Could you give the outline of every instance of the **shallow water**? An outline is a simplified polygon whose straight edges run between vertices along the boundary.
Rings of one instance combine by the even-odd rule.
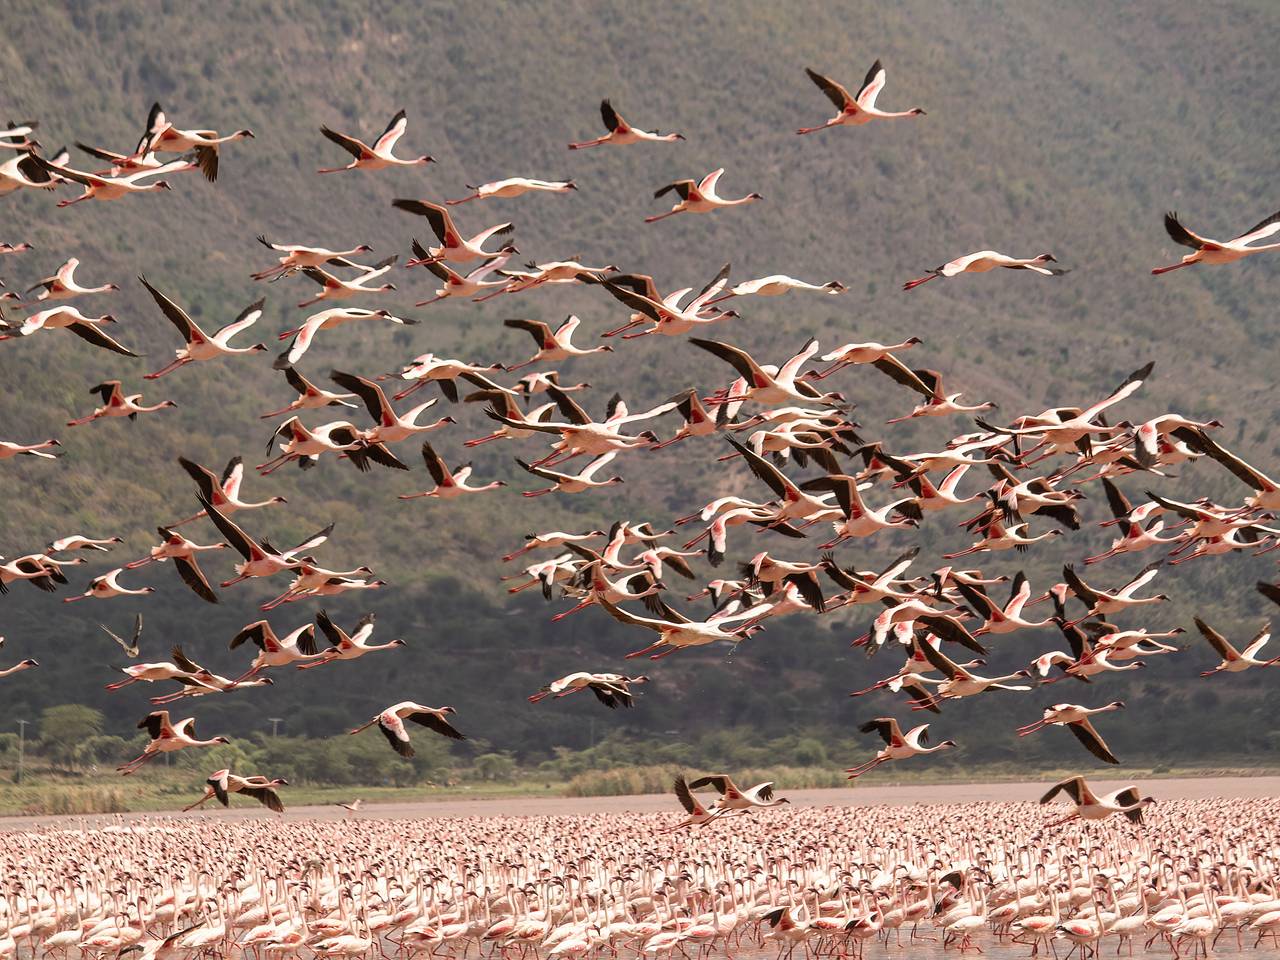
[[[360,810],[359,817],[409,819],[425,817],[544,816],[676,812],[675,800],[668,794],[610,797],[514,797],[471,799],[464,797],[432,798],[428,790],[421,800],[370,804]],[[857,787],[779,791],[797,807],[842,806],[904,806],[918,804],[1025,801],[1037,801],[1048,785],[1044,780],[985,783],[899,784],[891,782],[862,782]],[[1280,776],[1249,777],[1151,778],[1138,781],[1142,789],[1159,799],[1270,798],[1280,796]],[[12,830],[30,826],[73,821],[90,826],[139,820],[160,814],[135,813],[85,816],[0,817],[0,830]],[[261,809],[253,805],[226,810],[210,806],[192,813],[164,812],[164,816],[245,818],[263,816]],[[341,819],[349,814],[335,805],[288,807],[285,819]],[[1096,790],[1113,790],[1133,780],[1090,779]],[[287,789],[281,792],[288,805]]]

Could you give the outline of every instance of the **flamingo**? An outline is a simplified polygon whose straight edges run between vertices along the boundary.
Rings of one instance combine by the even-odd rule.
[[[320,409],[330,406],[342,406],[355,409],[355,404],[347,402],[355,394],[339,394],[328,391],[315,385],[302,375],[291,365],[286,364],[283,368],[286,381],[299,395],[283,408],[260,415],[260,419],[270,419],[283,414],[308,409]]]
[[[71,257],[52,275],[41,280],[26,290],[26,295],[40,289],[42,291],[36,298],[37,302],[68,299],[90,294],[119,291],[120,287],[114,283],[108,283],[95,287],[84,287],[75,281],[74,274],[80,263],[79,258]]]
[[[451,499],[470,494],[480,493],[507,486],[506,481],[496,480],[480,486],[470,486],[466,484],[472,472],[472,465],[467,463],[451,471],[440,456],[434,451],[429,442],[423,441],[422,455],[428,470],[437,485],[433,489],[419,493],[399,495],[399,499],[406,500],[421,498]]]
[[[278,552],[265,543],[254,540],[203,496],[198,496],[206,514],[222,534],[228,544],[244,557],[244,562],[236,564],[236,577],[221,584],[224,589],[240,581],[251,578],[271,576],[282,571],[298,567],[302,562],[295,557],[300,553],[313,549],[326,541],[333,528],[332,524],[306,539],[291,550]]]
[[[247,796],[255,800],[272,812],[283,813],[285,808],[276,791],[276,787],[288,785],[288,781],[282,778],[270,779],[260,776],[244,777],[231,773],[229,769],[223,769],[213,772],[206,781],[205,791],[201,798],[183,808],[184,813],[201,806],[209,800],[215,798],[225,807],[229,807],[229,796],[233,793]]]
[[[326,611],[322,609],[317,616],[316,622],[330,644],[329,648],[322,651],[319,657],[309,662],[298,664],[298,669],[306,670],[335,661],[355,660],[373,651],[384,651],[406,647],[407,643],[402,639],[396,639],[380,645],[371,645],[367,642],[373,633],[376,617],[372,614],[367,614],[358,622],[353,633],[348,633],[333,622]]]
[[[616,299],[634,311],[627,324],[606,332],[606,337],[622,334],[624,341],[655,334],[677,336],[706,325],[739,316],[736,311],[710,308],[711,301],[725,286],[730,268],[727,263],[684,307],[679,305],[691,288],[677,290],[663,298],[659,297],[651,276],[635,274],[626,274],[602,279],[598,282]],[[651,321],[652,326],[637,333],[625,333],[629,328]]]
[[[952,740],[945,740],[934,746],[929,746],[928,723],[913,728],[904,735],[895,719],[881,717],[864,723],[858,728],[864,733],[877,733],[887,745],[878,751],[875,757],[855,767],[847,769],[848,779],[853,780],[883,763],[907,759],[919,755],[934,753],[953,748],[958,745]]]
[[[308,623],[292,631],[281,638],[275,632],[267,620],[259,620],[245,626],[230,640],[229,647],[232,651],[248,641],[257,647],[260,651],[246,672],[236,679],[236,683],[243,682],[264,669],[309,661],[320,656],[315,643],[315,624]]]
[[[294,274],[306,267],[318,267],[328,265],[342,266],[364,271],[364,266],[348,258],[372,251],[372,247],[367,244],[360,244],[355,247],[341,251],[295,244],[280,244],[268,240],[265,235],[257,235],[257,241],[269,249],[283,254],[276,265],[250,275],[252,279],[274,281]]]
[[[50,176],[59,176],[81,184],[86,188],[81,195],[73,199],[62,200],[57,203],[58,208],[67,207],[86,200],[110,201],[142,193],[171,190],[171,186],[167,180],[158,180],[152,183],[143,183],[143,179],[196,169],[196,165],[186,160],[178,160],[155,167],[117,177],[104,177],[63,166],[56,166],[43,158],[34,157]]]
[[[193,542],[171,528],[160,526],[158,530],[162,542],[151,549],[147,557],[125,565],[125,569],[134,569],[152,562],[163,562],[172,560],[182,580],[196,595],[210,603],[217,603],[218,601],[197,561],[198,552],[226,549],[227,543],[204,545]]]
[[[493,292],[475,298],[475,302],[484,302],[499,295],[520,293],[547,284],[570,284],[598,281],[606,273],[615,272],[619,269],[611,263],[601,267],[592,267],[581,264],[579,257],[566,260],[538,263],[532,262],[525,264],[526,270],[503,269],[496,271],[506,280],[506,284]]]
[[[39,121],[30,120],[26,121],[9,121],[6,129],[0,131],[0,148],[5,148],[19,150],[27,150],[39,147],[39,142],[29,137],[39,126]]]
[[[196,739],[195,718],[188,718],[173,724],[166,709],[149,713],[137,725],[138,729],[146,730],[151,739],[141,755],[117,768],[123,775],[129,775],[162,753],[170,753],[193,747],[207,747],[230,743],[226,736],[216,736],[207,740]]]
[[[102,418],[127,417],[134,421],[139,414],[153,412],[177,406],[176,401],[166,400],[151,406],[140,405],[142,394],[124,395],[120,380],[108,380],[90,389],[89,394],[97,393],[102,397],[103,405],[97,408],[90,414],[67,422],[68,427],[80,426]]]
[[[540,496],[554,492],[573,493],[580,493],[590,489],[624,483],[624,478],[616,476],[601,480],[594,479],[594,475],[617,456],[617,450],[611,450],[592,460],[575,474],[567,473],[533,465],[517,458],[517,464],[535,476],[552,481],[552,486],[534,491],[524,491],[522,495],[527,498]]]
[[[602,704],[612,709],[622,706],[629,708],[633,705],[633,696],[630,689],[631,685],[648,682],[648,676],[627,676],[619,674],[603,673],[575,672],[560,678],[540,688],[539,692],[527,698],[530,703],[537,703],[549,696],[562,698],[583,690],[590,690]]]
[[[773,797],[773,782],[763,782],[744,790],[739,788],[727,774],[713,774],[698,778],[689,782],[689,790],[696,790],[702,787],[709,786],[716,790],[720,795],[717,805],[722,811],[775,807],[790,803],[789,799]]]
[[[818,548],[827,551],[846,540],[871,536],[882,530],[918,526],[921,515],[915,504],[914,498],[904,498],[887,504],[878,510],[872,509],[863,501],[859,491],[859,483],[852,477],[836,473],[806,485],[806,489],[825,489],[833,492],[843,518],[833,521],[834,538]]]
[[[125,568],[114,569],[92,580],[88,588],[83,594],[73,597],[65,597],[63,603],[74,602],[87,599],[109,599],[121,596],[144,596],[155,592],[155,588],[150,586],[134,589],[122,586],[117,579]]]
[[[465,362],[457,359],[438,357],[432,353],[426,353],[416,357],[397,374],[402,380],[417,381],[392,397],[397,401],[404,399],[426,386],[430,382],[436,382],[450,402],[456,402],[458,395],[455,381],[459,376],[471,382],[488,383],[483,374],[504,368],[498,363],[486,365]]]
[[[10,676],[28,669],[38,667],[39,663],[35,659],[27,658],[10,667],[0,670],[0,679]]]
[[[929,644],[922,644],[917,637],[914,641],[917,650],[946,678],[937,684],[937,689],[930,697],[914,706],[921,708],[939,704],[942,700],[963,698],[977,695],[991,689],[1021,692],[1029,691],[1031,686],[1010,684],[1009,681],[1031,677],[1030,673],[1024,669],[1008,675],[993,677],[981,677],[955,662]]]
[[[432,258],[429,252],[415,239],[411,242],[416,259],[405,267],[409,267],[419,263],[442,282],[442,286],[436,290],[433,298],[416,302],[414,306],[424,306],[454,297],[470,297],[492,287],[505,291],[510,285],[510,279],[500,270],[509,259],[509,255],[495,256],[465,275],[459,274],[442,261]],[[484,280],[486,276],[496,271],[503,277],[498,280]]]
[[[216,182],[219,169],[219,149],[222,144],[254,138],[254,133],[248,129],[240,129],[221,137],[215,130],[180,129],[170,122],[157,102],[153,104],[147,122],[147,131],[137,147],[136,154],[144,156],[151,153],[194,153],[200,169],[208,181]]]
[[[442,206],[425,200],[405,199],[394,199],[391,206],[402,211],[426,217],[441,246],[428,248],[429,259],[463,263],[478,259],[488,259],[500,255],[510,255],[520,252],[514,245],[507,243],[496,251],[486,251],[483,247],[490,238],[506,236],[513,232],[514,226],[510,223],[494,225],[467,239],[459,233],[448,210]]]
[[[921,339],[914,336],[895,344],[885,344],[874,341],[845,344],[835,350],[821,356],[822,361],[832,363],[830,367],[812,375],[810,379],[823,379],[846,366],[872,363],[892,357],[896,353],[923,343]]]
[[[331,301],[372,294],[392,292],[398,290],[394,284],[386,283],[376,287],[368,286],[371,282],[387,273],[398,260],[398,256],[391,256],[370,267],[364,269],[351,280],[345,280],[319,267],[303,267],[301,273],[320,286],[320,291],[313,296],[298,303],[297,308],[304,308],[321,301]]]
[[[837,295],[847,292],[847,287],[838,281],[832,281],[822,284],[813,284],[784,275],[778,274],[738,283],[729,288],[723,296],[709,302],[713,304],[727,298],[750,296],[775,297],[795,291],[807,291],[818,292],[830,295]]]
[[[899,112],[887,112],[876,108],[876,100],[885,85],[886,74],[881,62],[878,58],[870,68],[856,96],[851,96],[845,87],[807,67],[806,74],[836,107],[839,113],[819,126],[799,128],[796,133],[802,135],[841,125],[863,125],[873,120],[905,118],[925,115],[925,111],[918,107]]]
[[[1034,733],[1046,726],[1065,726],[1090,753],[1107,763],[1116,764],[1120,762],[1110,750],[1091,722],[1091,717],[1103,713],[1124,709],[1125,705],[1122,701],[1113,701],[1100,707],[1088,708],[1077,704],[1059,703],[1045,708],[1041,719],[1031,724],[1018,728],[1018,736],[1023,737]]]
[[[829,406],[839,405],[844,399],[836,393],[823,394],[799,376],[801,367],[820,350],[818,341],[810,337],[798,352],[779,367],[759,364],[745,351],[721,341],[690,338],[689,343],[714,355],[732,366],[742,379],[742,387],[716,399],[715,403],[726,403],[746,399],[771,405],[793,402],[823,404]]]
[[[65,329],[91,344],[134,359],[138,355],[121,345],[101,329],[104,324],[117,322],[115,317],[109,314],[98,317],[88,317],[74,307],[65,305],[47,309],[27,317],[18,329],[18,336],[28,336],[40,330]],[[0,334],[0,339],[9,339],[13,334]]]
[[[321,330],[332,329],[345,324],[359,321],[386,320],[396,324],[410,326],[419,323],[415,319],[398,317],[388,311],[349,307],[333,307],[311,315],[298,327],[281,333],[279,339],[294,337],[289,347],[275,362],[275,369],[285,369],[297,363],[313,343],[315,337]]]
[[[1045,826],[1052,827],[1077,818],[1088,821],[1102,820],[1121,813],[1133,823],[1142,823],[1142,811],[1156,802],[1153,798],[1140,796],[1136,787],[1131,785],[1101,796],[1097,795],[1082,776],[1074,776],[1057,783],[1039,799],[1039,804],[1048,804],[1060,793],[1072,800],[1075,808],[1070,815]]]
[[[1257,658],[1263,646],[1270,640],[1270,623],[1264,625],[1252,638],[1249,643],[1243,650],[1239,651],[1223,636],[1197,616],[1193,622],[1204,638],[1222,659],[1212,670],[1201,673],[1201,677],[1208,677],[1220,672],[1233,673],[1240,673],[1255,667],[1265,667],[1280,664],[1280,657],[1263,660]]]
[[[573,180],[567,178],[562,181],[551,181],[520,177],[514,177],[485,183],[478,186],[466,185],[473,193],[463,198],[446,201],[446,205],[453,206],[476,200],[495,198],[513,198],[531,192],[565,193],[579,189]]]
[[[553,332],[549,325],[540,321],[521,319],[507,319],[502,322],[506,328],[524,330],[532,336],[539,350],[528,360],[506,367],[507,371],[512,372],[539,362],[555,362],[572,357],[579,357],[599,353],[613,353],[614,347],[606,345],[583,349],[572,344],[572,336],[582,321],[576,316],[571,315]]]
[[[716,192],[717,184],[724,172],[724,168],[718,168],[705,176],[699,182],[689,179],[679,180],[658,189],[653,196],[659,198],[673,190],[680,199],[668,213],[646,217],[645,223],[653,223],[680,213],[709,213],[718,209],[748,204],[763,199],[762,195],[754,192],[736,199],[721,198]]]
[[[369,414],[376,424],[362,435],[366,443],[379,444],[397,443],[416,435],[435,430],[456,422],[453,417],[446,416],[431,424],[417,424],[417,417],[438,402],[434,398],[400,415],[396,412],[380,386],[371,380],[351,374],[333,370],[329,376],[337,385],[351,391],[363,401]]]
[[[0,461],[17,456],[30,456],[42,459],[57,459],[58,454],[45,452],[54,447],[61,447],[61,442],[55,438],[31,444],[24,444],[12,441],[0,441]]]
[[[592,140],[570,143],[567,149],[578,150],[601,145],[627,145],[639,142],[672,142],[685,140],[684,136],[678,133],[662,134],[656,131],[652,132],[642,130],[627,123],[612,106],[610,100],[606,98],[601,103],[600,108],[602,119],[608,133]]]
[[[1031,597],[1030,583],[1023,572],[1019,571],[1012,580],[1010,600],[1002,606],[992,600],[981,586],[957,581],[956,588],[973,611],[984,620],[983,627],[973,632],[974,636],[1007,634],[1020,629],[1044,627],[1052,623],[1052,618],[1037,622],[1026,619],[1021,613]]]
[[[661,659],[680,649],[705,645],[721,641],[740,642],[760,628],[756,626],[748,627],[730,627],[732,621],[743,619],[741,614],[731,617],[721,617],[716,620],[697,622],[683,616],[659,600],[655,605],[661,619],[634,615],[602,598],[597,603],[614,619],[626,624],[645,628],[657,633],[660,637],[649,646],[627,654],[626,660],[649,654],[655,649],[666,648],[650,659]]]
[[[1151,274],[1158,275],[1199,263],[1212,264],[1222,264],[1235,262],[1258,253],[1280,249],[1280,242],[1258,246],[1252,245],[1274,235],[1280,230],[1280,212],[1271,215],[1252,227],[1244,233],[1230,240],[1218,241],[1203,237],[1189,230],[1181,224],[1175,212],[1165,214],[1164,225],[1169,237],[1176,243],[1189,248],[1194,252],[1183,256],[1179,263],[1153,268]]]
[[[488,400],[490,404],[489,410],[510,423],[503,423],[487,435],[465,441],[463,445],[469,448],[497,440],[506,439],[521,439],[534,435],[534,431],[511,425],[523,422],[535,423],[548,421],[556,407],[555,403],[547,403],[531,409],[526,413],[517,406],[513,397],[504,390],[482,390],[469,395],[466,400]]]
[[[54,190],[62,181],[57,173],[53,173],[59,168],[40,157],[33,151],[29,150],[14,156],[0,164],[0,196],[4,196],[21,189],[35,189]],[[6,253],[16,253],[31,249],[30,244],[7,245]]]
[[[395,751],[403,757],[412,759],[414,752],[404,722],[406,720],[425,726],[437,733],[454,740],[466,740],[465,736],[449,723],[446,717],[457,712],[453,707],[447,706],[436,708],[429,707],[410,701],[403,701],[387,708],[365,723],[347,732],[352,735],[359,733],[368,727],[377,724]]]
[[[398,111],[371,147],[357,138],[336,132],[326,126],[321,126],[321,133],[329,140],[348,152],[354,158],[346,166],[334,168],[322,168],[317,171],[323,174],[353,170],[375,170],[395,166],[418,166],[435,162],[432,156],[423,155],[410,159],[402,159],[395,156],[392,151],[408,126],[404,109]]]
[[[503,562],[508,562],[528,552],[540,549],[557,548],[569,543],[584,543],[607,535],[605,531],[593,530],[582,534],[567,533],[558,531],[540,534],[526,534],[525,539],[525,544],[517,550],[502,557]]]
[[[237,456],[229,460],[220,477],[198,463],[183,457],[178,457],[178,463],[197,485],[199,495],[214,505],[226,516],[242,510],[251,510],[288,502],[283,496],[274,496],[262,501],[250,502],[243,499],[240,494],[244,473],[243,457]],[[207,514],[203,510],[182,520],[166,525],[171,529],[203,517]]]
[[[162,369],[144,376],[148,381],[158,379],[185,365],[227,356],[268,350],[266,343],[259,343],[246,347],[232,347],[229,342],[231,338],[253,325],[261,318],[265,299],[260,299],[247,307],[230,323],[220,328],[211,336],[204,333],[196,322],[177,304],[150,284],[142,275],[139,280],[151,295],[162,312],[184,338],[184,346],[176,351],[176,358]]]
[[[1030,258],[1016,258],[991,250],[982,250],[952,260],[918,278],[904,283],[903,290],[910,290],[938,277],[951,278],[964,273],[985,273],[997,268],[1031,271],[1046,276],[1056,277],[1066,274],[1068,270],[1047,267],[1043,264],[1058,262],[1052,254],[1046,253]]]

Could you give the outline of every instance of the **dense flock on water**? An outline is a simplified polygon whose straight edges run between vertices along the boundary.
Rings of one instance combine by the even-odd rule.
[[[822,347],[811,338],[789,357],[756,357],[733,342],[755,296],[832,297],[849,293],[842,281],[774,275],[732,283],[728,264],[692,297],[618,265],[552,260],[515,266],[515,221],[472,232],[491,202],[533,193],[578,194],[574,181],[512,176],[451,199],[386,198],[436,240],[413,245],[404,266],[441,284],[419,307],[452,298],[485,300],[582,284],[621,315],[595,346],[583,346],[581,321],[505,320],[534,341],[533,354],[496,358],[413,357],[397,374],[304,368],[315,338],[358,324],[367,336],[425,320],[377,308],[400,257],[369,263],[359,237],[334,250],[259,235],[270,256],[244,261],[252,282],[302,291],[300,318],[274,362],[293,399],[261,416],[279,422],[260,478],[285,467],[411,471],[404,443],[417,440],[431,485],[407,481],[401,500],[510,496],[505,480],[473,483],[471,464],[452,465],[457,447],[509,442],[532,497],[587,494],[645,471],[648,455],[678,443],[678,461],[741,463],[734,492],[694,505],[672,525],[621,517],[606,530],[534,531],[508,555],[510,589],[573,602],[556,620],[594,607],[645,638],[626,659],[667,657],[694,646],[743,644],[782,616],[816,617],[865,604],[865,650],[900,649],[906,661],[860,695],[888,691],[903,712],[930,711],[944,727],[948,702],[1064,681],[1088,702],[1058,702],[1010,736],[1062,726],[1078,740],[1080,767],[1118,763],[1103,734],[1124,704],[1093,692],[1107,675],[1181,653],[1168,639],[1184,630],[1142,626],[1171,565],[1275,549],[1280,486],[1215,436],[1223,423],[1170,412],[1135,423],[1124,405],[1157,371],[1140,356],[1108,395],[1071,397],[1042,412],[1009,411],[951,388],[917,336]],[[1162,802],[1131,785],[1095,792],[1082,773],[1047,786],[1041,804],[1067,799],[1062,816],[1017,803],[870,811],[795,808],[768,783],[740,786],[726,773],[675,779],[672,816],[397,822],[355,816],[344,823],[159,821],[95,830],[50,828],[5,836],[2,956],[23,955],[279,956],[447,953],[700,954],[773,944],[781,954],[861,954],[882,941],[896,951],[929,936],[963,952],[997,937],[1043,953],[1065,938],[1082,956],[1106,946],[1205,951],[1217,937],[1258,944],[1279,926],[1274,803]],[[0,588],[25,582],[69,602],[143,596],[158,589],[140,580],[167,564],[202,601],[236,603],[236,583],[285,574],[289,585],[259,611],[387,587],[370,562],[335,570],[316,559],[333,525],[284,550],[261,535],[256,510],[283,509],[283,497],[242,492],[247,466],[238,456],[219,474],[175,448],[172,461],[194,484],[149,553],[94,577],[80,593],[61,590],[87,552],[110,552],[122,538],[51,529],[46,545],[0,565]],[[369,654],[394,657],[403,640],[372,642],[377,617],[342,624],[317,608],[314,620],[282,636],[254,611],[230,644],[257,648],[240,676],[219,676],[178,646],[167,661],[131,663],[108,689],[167,683],[138,724],[150,742],[118,771],[129,776],[160,755],[228,742],[164,708],[224,694],[269,701],[272,669],[333,670]],[[62,196],[55,206],[149,198],[201,173],[210,183],[255,133],[182,128],[156,103],[131,151],[82,146],[97,172],[77,168],[66,151],[44,152],[34,120],[0,130],[0,196],[24,189]],[[0,458],[74,456],[80,431],[127,428],[97,421],[163,416],[162,378],[208,363],[249,363],[269,346],[244,337],[264,316],[260,297],[214,333],[201,328],[166,282],[137,278],[182,341],[172,361],[145,375],[147,399],[114,378],[91,388],[98,400],[58,438],[5,438]],[[0,337],[16,352],[25,338],[68,332],[127,361],[138,357],[111,314],[90,309],[119,284],[84,285],[74,256],[52,275],[5,293]],[[574,359],[601,386],[632,338],[669,337],[724,361],[724,382],[688,386],[657,406],[633,412],[617,393],[604,404],[551,366]],[[860,570],[840,560],[840,547],[890,531],[912,530],[936,511],[950,512],[973,536],[968,549],[931,558],[914,546],[882,570]],[[874,425],[856,422],[843,386],[861,376],[902,397],[902,420],[952,417],[957,432],[938,450],[911,451]],[[887,74],[876,60],[856,93],[809,69],[836,115],[798,135],[875,137],[830,129],[891,121],[949,123],[917,107],[891,112],[878,105]],[[902,284],[904,293],[936,280],[995,272],[1007,283],[1077,282],[1050,252],[969,252]],[[465,739],[467,708],[403,701],[352,722],[351,735],[375,725],[400,756],[413,757],[412,734]],[[1280,213],[1225,242],[1199,235],[1169,212],[1163,227],[1189,254],[1151,273],[1225,264],[1280,246]],[[374,141],[321,126],[315,150],[346,151],[350,162],[318,170],[334,177],[434,162],[395,152],[410,124],[402,109]],[[720,169],[656,189],[672,206],[646,220],[710,213],[747,220],[769,191],[720,195]],[[860,727],[879,748],[847,772],[852,780],[878,767],[964,746],[884,714]],[[529,677],[532,702],[589,690],[607,709],[629,708],[648,677],[589,665],[562,678]],[[267,771],[213,770],[192,807],[240,795],[281,813],[286,782]],[[1238,500],[1178,499],[1156,492],[1172,468],[1198,459],[1242,482]],[[685,136],[634,127],[605,99],[602,135],[568,148],[676,149]],[[1039,651],[1007,675],[986,670],[992,640],[1037,626],[1060,630],[1063,649]],[[1261,652],[1270,634],[1229,638],[1199,617],[1194,624],[1226,675],[1273,665]],[[1106,500],[1115,542],[1095,557],[1070,548],[1083,496]],[[395,405],[432,384],[452,409],[482,409],[492,432],[459,442],[437,396],[404,410]],[[1028,550],[1062,552],[1062,582],[1034,586],[1009,560]],[[1108,558],[1141,552],[1154,560],[1135,576],[1113,576]],[[694,565],[720,568],[685,600],[676,600],[673,578],[702,579]],[[205,570],[221,550],[237,556],[233,576],[219,582]],[[126,655],[138,659],[142,617],[130,638],[109,632]],[[0,244],[6,267],[31,248],[17,236]],[[705,596],[715,604],[705,617],[685,604]],[[1280,603],[1280,584],[1258,583],[1265,597]],[[3,676],[40,666],[28,657]]]
[[[1169,956],[1277,949],[1280,913],[1276,800],[1164,802],[1160,816],[1141,828],[1122,819],[1043,830],[1034,804],[998,803],[896,807],[800,807],[741,816],[702,831],[680,831],[662,814],[397,820],[347,814],[345,819],[152,819],[91,828],[69,822],[6,835],[3,848],[9,928],[0,945],[6,956],[254,957],[603,956],[672,958],[764,952],[770,957],[901,956],[953,949],[1056,956],[1059,948]]]

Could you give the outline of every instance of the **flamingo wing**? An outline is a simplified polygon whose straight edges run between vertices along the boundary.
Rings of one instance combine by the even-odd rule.
[[[402,720],[395,713],[385,712],[379,716],[377,724],[394,750],[403,757],[411,759],[414,755],[414,751]]]
[[[1207,249],[1212,250],[1221,249],[1221,245],[1216,242],[1200,236],[1191,231],[1181,224],[1176,212],[1170,211],[1165,214],[1164,223],[1167,234],[1174,242],[1195,250]]]
[[[1234,244],[1246,245],[1269,237],[1280,231],[1280,210],[1252,227],[1243,234],[1231,241]]]
[[[391,120],[388,125],[375,143],[374,148],[375,152],[382,152],[389,153],[406,130],[407,124],[405,111],[401,109]]]
[[[857,96],[857,104],[866,109],[874,109],[876,98],[885,85],[886,75],[881,61],[877,59],[867,73]]]
[[[441,714],[431,711],[418,711],[410,714],[405,718],[428,728],[448,738],[456,740],[466,740],[465,736],[450,724]]]
[[[74,322],[66,328],[72,333],[93,345],[127,357],[135,358],[139,355],[129,350],[101,330],[96,325],[80,322]]]
[[[349,153],[357,160],[364,159],[370,157],[372,152],[368,146],[358,139],[334,131],[323,124],[320,129],[323,136]]]
[[[843,110],[856,101],[843,86],[809,68],[805,68],[806,74],[813,83],[818,86],[837,109]]]

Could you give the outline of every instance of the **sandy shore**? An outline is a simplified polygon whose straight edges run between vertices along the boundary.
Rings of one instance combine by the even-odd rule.
[[[369,804],[357,815],[362,817],[395,818],[488,816],[620,815],[630,812],[677,811],[674,799],[668,795],[572,798],[425,799],[420,801]],[[863,785],[852,789],[817,789],[788,791],[783,794],[798,806],[896,806],[927,803],[959,803],[1005,801],[1035,801],[1048,786],[1044,781],[1021,782],[884,786]],[[1264,798],[1280,796],[1280,777],[1248,777],[1148,779],[1139,785],[1157,799]],[[265,815],[258,807],[241,806],[228,810],[208,806],[203,813],[139,813],[74,817],[0,817],[0,830],[12,830],[49,823],[78,824],[89,826],[140,821],[157,816],[238,818]],[[291,806],[283,816],[292,819],[335,819],[350,815],[336,806]],[[1128,781],[1096,779],[1090,782],[1101,791],[1115,789]],[[287,788],[281,792],[288,803]]]

